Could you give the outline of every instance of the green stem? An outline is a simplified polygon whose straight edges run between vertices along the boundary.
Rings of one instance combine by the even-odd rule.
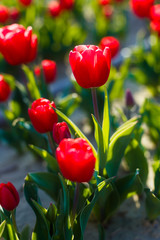
[[[74,222],[75,219],[77,207],[78,203],[79,197],[80,183],[76,183],[75,191],[73,203],[72,218],[72,227]]]
[[[94,114],[99,124],[100,124],[100,120],[98,106],[97,97],[96,88],[91,88],[92,98],[93,106],[94,110]]]
[[[15,216],[14,211],[13,209],[11,212],[12,221],[15,232],[18,234],[18,229],[17,228]]]
[[[50,132],[47,132],[47,135],[49,143],[53,156],[55,156],[55,146],[54,146],[52,137]]]

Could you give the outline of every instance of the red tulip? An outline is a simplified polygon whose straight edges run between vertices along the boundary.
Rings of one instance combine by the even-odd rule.
[[[154,3],[154,0],[130,0],[130,2],[131,8],[135,15],[141,18],[149,17],[150,9]]]
[[[37,65],[34,69],[34,74],[37,76],[35,77],[40,77],[41,73],[41,68],[38,66]]]
[[[56,150],[56,157],[62,174],[65,178],[75,182],[88,182],[92,178],[95,166],[96,159],[95,158],[91,147],[90,146],[87,141],[81,138],[74,139],[68,138],[69,139],[64,139],[60,142],[59,146]]]
[[[74,0],[60,0],[60,3],[61,9],[65,9],[69,10],[73,8],[74,4]]]
[[[5,101],[9,98],[11,91],[10,87],[6,81],[4,79],[3,75],[0,75],[0,102],[4,102]]]
[[[10,16],[11,20],[15,22],[19,19],[20,13],[18,9],[16,8],[11,8],[10,11]]]
[[[125,99],[126,97],[125,102],[126,100],[126,106],[129,107],[129,108],[134,106],[135,104],[135,102],[131,92],[129,88],[128,90],[127,88],[126,93]]]
[[[32,1],[33,0],[19,0],[19,1],[22,5],[26,7],[30,5],[31,5]]]
[[[2,5],[0,5],[0,23],[4,24],[8,19],[9,17],[9,12],[8,8]]]
[[[107,5],[103,7],[103,13],[107,19],[110,19],[112,17],[114,10],[113,6],[111,5]]]
[[[4,209],[8,211],[12,211],[14,209],[18,206],[20,200],[19,195],[16,189],[12,183],[8,182],[7,184],[1,183],[0,186],[0,204]]]
[[[37,50],[37,37],[36,35],[32,35],[32,27],[28,27],[26,30],[22,25],[17,24],[13,24],[2,28],[0,28],[0,51],[4,57],[7,62],[12,65],[16,65],[24,63],[27,63],[34,60],[36,56]]]
[[[160,36],[160,21],[152,21],[151,20],[150,25],[151,30],[158,33],[158,36]]]
[[[59,14],[61,13],[61,7],[59,2],[55,0],[54,0],[50,2],[49,1],[48,8],[49,13],[52,17],[56,17],[60,15]]]
[[[99,0],[99,4],[103,6],[107,5],[111,3],[111,0]]]
[[[57,67],[56,68],[56,63],[54,61],[50,60],[43,60],[42,63],[42,67],[46,83],[50,83],[54,81],[56,77]]]
[[[115,38],[111,36],[107,36],[109,37],[105,37],[101,39],[99,47],[103,50],[106,48],[104,47],[109,47],[109,48],[111,52],[111,56],[112,58],[117,55],[117,54],[119,51],[120,45],[119,41]]]
[[[153,21],[160,21],[160,4],[156,4],[158,5],[153,5],[150,9],[150,19]]]
[[[51,107],[56,108],[55,104],[54,102],[50,102],[49,100],[44,98],[40,98],[40,99],[35,100],[32,104],[30,109],[28,109],[28,113],[31,121],[35,129],[40,133],[45,133],[49,132],[53,130],[53,126],[58,120],[57,114],[55,112]]]
[[[74,75],[77,82],[80,86],[84,88],[88,88],[99,87],[105,84],[108,78],[110,70],[111,60],[111,54],[109,48],[106,47],[103,52],[99,47],[92,45],[79,45],[74,48],[73,51],[70,52],[69,57],[69,61]]]
[[[58,144],[65,138],[71,138],[71,134],[69,130],[69,128],[66,122],[62,122],[58,123],[55,123],[53,127],[53,137],[54,141]]]

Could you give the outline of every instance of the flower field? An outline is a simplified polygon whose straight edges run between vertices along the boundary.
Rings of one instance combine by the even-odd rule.
[[[22,0],[2,0],[0,4],[0,156],[0,239],[5,240],[103,240],[108,239],[115,240],[119,239],[128,240],[151,240],[160,239],[160,120],[160,2],[155,0]]]

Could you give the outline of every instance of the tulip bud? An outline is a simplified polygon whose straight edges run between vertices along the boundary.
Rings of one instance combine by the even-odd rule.
[[[30,4],[31,6],[32,0],[19,0],[20,4],[22,4],[24,7],[28,7]]]
[[[50,1],[48,5],[48,10],[49,14],[53,17],[56,17],[60,15],[61,11],[61,7],[59,2],[55,0],[51,1]]]
[[[130,108],[134,106],[135,104],[135,102],[131,92],[130,89],[127,89],[126,92],[125,102],[126,100],[126,106]]]
[[[41,73],[41,68],[38,66],[37,65],[34,69],[34,73],[36,77],[40,77]]]
[[[116,56],[117,55],[119,51],[120,45],[119,41],[115,38],[111,36],[106,37],[102,38],[100,42],[99,47],[103,50],[106,48],[104,47],[109,47],[109,48],[111,52],[111,56],[112,58]]]
[[[69,57],[69,61],[75,78],[77,82],[80,86],[84,88],[88,88],[99,87],[105,84],[108,79],[108,77],[110,72],[111,58],[111,54],[109,48],[106,48],[102,51],[99,47],[92,45],[79,45],[74,48],[73,51],[70,52]]]
[[[19,195],[16,189],[12,183],[8,182],[7,184],[1,183],[0,186],[0,204],[5,210],[10,211],[11,211],[17,207],[19,203],[20,199],[19,200]]]
[[[30,62],[34,60],[36,56],[37,50],[37,37],[34,33],[32,36],[32,27],[28,27],[26,30],[22,25],[17,24],[14,24],[0,28],[0,51],[7,62],[12,65],[16,65]]]
[[[9,98],[11,91],[9,84],[5,81],[3,75],[0,75],[0,102],[4,102],[5,101]]]
[[[35,129],[40,133],[45,133],[49,132],[53,130],[53,126],[56,122],[57,124],[58,119],[57,115],[53,109],[53,108],[57,108],[56,107],[54,102],[50,102],[49,100],[44,98],[40,98],[40,99],[35,100],[32,104],[30,109],[28,109],[28,113],[31,121]]]
[[[150,13],[150,10],[153,4],[154,4],[154,0],[130,0],[130,5],[132,10],[137,17],[142,18],[149,17]]]
[[[107,5],[103,7],[103,13],[107,19],[110,19],[112,17],[114,10],[113,6],[109,5]]]
[[[86,140],[81,138],[73,139],[69,138],[67,139],[63,139],[56,150],[56,156],[59,166],[61,172],[63,176],[67,179],[71,181],[78,182],[86,182],[90,181],[93,175],[96,160],[93,153],[92,149]]]
[[[42,67],[44,75],[44,77],[47,84],[48,82],[48,84],[54,81],[56,77],[56,73],[57,69],[56,64],[54,61],[48,60],[43,60],[42,63]]]
[[[13,22],[15,22],[19,19],[20,13],[18,9],[16,8],[11,8],[10,11],[10,17]]]
[[[111,0],[99,0],[99,4],[102,6],[103,6],[107,5],[111,3]]]
[[[4,24],[8,19],[9,17],[9,12],[8,8],[2,5],[0,5],[0,23]]]
[[[74,0],[60,0],[60,5],[62,10],[63,9],[69,10],[73,8],[74,4]]]
[[[58,144],[65,138],[71,138],[71,134],[70,133],[69,128],[66,122],[62,122],[58,123],[55,123],[53,127],[53,137],[54,141]]]

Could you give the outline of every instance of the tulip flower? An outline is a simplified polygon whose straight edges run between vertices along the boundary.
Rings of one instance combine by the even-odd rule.
[[[0,204],[4,209],[8,211],[12,211],[14,209],[18,206],[20,200],[19,195],[16,189],[12,183],[8,182],[7,184],[1,183],[0,186]]]
[[[20,4],[21,4],[26,7],[30,5],[31,5],[32,1],[33,0],[19,0]]]
[[[60,5],[62,10],[63,9],[69,10],[73,8],[74,4],[74,0],[60,0]]]
[[[0,102],[4,102],[5,101],[9,98],[11,91],[9,84],[5,81],[3,75],[0,75]]]
[[[60,15],[61,11],[62,10],[59,2],[55,0],[51,1],[50,1],[48,5],[48,10],[49,14],[53,17],[56,17]]]
[[[69,128],[66,122],[61,122],[59,123],[55,123],[53,126],[53,137],[54,141],[58,144],[64,139],[67,138],[71,138],[71,134],[69,130]]]
[[[40,77],[41,73],[41,68],[38,66],[37,65],[34,69],[34,74],[37,76],[35,77]]]
[[[73,139],[69,138],[67,139],[63,139],[56,150],[56,156],[59,166],[61,172],[64,177],[65,178],[75,182],[89,182],[91,179],[93,175],[96,160],[93,153],[92,149],[86,140],[85,140],[81,138]]]
[[[54,81],[56,77],[56,73],[57,69],[56,64],[54,61],[50,60],[43,60],[42,63],[42,68],[44,75],[44,76],[46,83],[50,83]]]
[[[99,47],[103,50],[106,48],[104,47],[109,47],[109,48],[111,52],[111,56],[112,58],[116,56],[119,51],[120,45],[119,41],[115,38],[111,36],[106,37],[102,38],[100,42]]]
[[[160,21],[152,21],[151,20],[150,25],[151,30],[158,33],[158,36],[160,36]]]
[[[150,11],[151,8],[154,3],[154,0],[130,0],[130,5],[132,10],[136,16],[142,18],[149,17]]]
[[[107,5],[111,3],[111,0],[99,0],[99,4],[102,6],[103,6]]]
[[[106,18],[109,19],[112,17],[114,11],[114,7],[113,6],[108,4],[109,5],[104,6],[102,10],[103,13]]]
[[[160,21],[160,4],[155,4],[157,5],[153,5],[150,9],[150,19],[153,21]]]
[[[49,100],[44,98],[40,98],[40,99],[35,100],[32,104],[30,109],[28,109],[28,113],[31,121],[35,129],[40,133],[45,133],[49,132],[53,130],[53,126],[56,122],[57,124],[58,119],[57,115],[53,109],[53,108],[57,108],[56,107],[54,102],[50,102]]]
[[[130,108],[134,106],[135,104],[135,102],[131,92],[130,89],[127,89],[126,92],[125,100],[126,104],[126,106]]]
[[[22,25],[17,24],[14,24],[0,28],[0,51],[4,57],[7,62],[12,65],[16,65],[30,62],[34,60],[36,56],[37,50],[37,37],[34,33],[32,36],[32,27],[28,27],[26,30]]]
[[[9,17],[9,12],[8,8],[2,5],[0,5],[0,23],[4,24],[8,19]]]
[[[105,84],[108,79],[109,74],[110,70],[111,60],[111,54],[109,48],[106,47],[103,51],[98,47],[93,45],[81,45],[77,46],[70,52],[69,57],[69,61],[75,78],[77,82],[81,87],[86,88],[90,88],[99,87]]]
[[[11,20],[15,22],[19,19],[20,13],[18,9],[16,8],[11,8],[10,11],[10,16]]]

